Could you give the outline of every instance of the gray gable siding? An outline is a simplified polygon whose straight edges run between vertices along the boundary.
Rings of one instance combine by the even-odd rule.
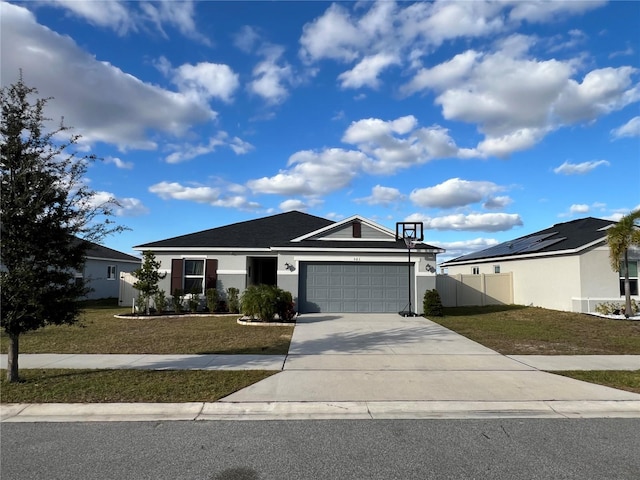
[[[351,223],[348,224],[340,226],[342,227],[331,231],[317,237],[313,237],[313,239],[344,240],[353,238],[353,227]],[[392,238],[389,235],[364,223],[361,223],[361,240],[388,240]]]

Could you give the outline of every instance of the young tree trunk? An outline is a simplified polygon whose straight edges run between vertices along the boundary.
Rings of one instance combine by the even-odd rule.
[[[624,279],[625,301],[625,317],[628,318],[633,315],[631,302],[631,298],[629,273],[628,250],[625,248],[624,257],[625,275]]]
[[[10,382],[19,382],[18,367],[19,343],[19,334],[9,334],[9,341],[7,361],[8,362],[7,375],[7,380]]]

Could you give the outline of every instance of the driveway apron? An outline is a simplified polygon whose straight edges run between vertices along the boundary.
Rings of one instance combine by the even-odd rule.
[[[360,401],[464,401],[510,402],[566,400],[602,401],[639,400],[640,395],[591,384],[544,372],[502,355],[422,317],[402,317],[396,314],[308,314],[298,318],[283,371],[220,400],[224,402],[337,402]]]

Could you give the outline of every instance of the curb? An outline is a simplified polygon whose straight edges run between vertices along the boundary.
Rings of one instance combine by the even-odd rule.
[[[439,401],[393,402],[249,402],[239,403],[225,402],[205,403],[201,402],[154,404],[130,403],[90,404],[0,404],[0,422],[5,423],[30,422],[77,422],[182,421],[224,421],[322,420],[461,419],[532,418],[566,419],[571,418],[640,418],[640,400],[600,401],[568,401],[543,400],[539,401],[509,402]]]

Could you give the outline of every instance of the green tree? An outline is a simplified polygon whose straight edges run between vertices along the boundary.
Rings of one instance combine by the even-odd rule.
[[[637,223],[640,219],[640,210],[635,210],[622,218],[618,223],[607,230],[607,242],[609,246],[611,266],[614,271],[624,270],[625,311],[625,316],[628,318],[632,313],[631,293],[629,277],[629,272],[628,251],[631,246],[640,246],[640,228]]]
[[[43,111],[48,99],[38,99],[31,103],[31,97],[37,94],[37,90],[24,84],[21,74],[17,82],[0,90],[2,114],[0,129],[0,179],[2,194],[0,198],[1,231],[0,246],[1,327],[9,338],[7,379],[11,382],[18,381],[19,338],[21,334],[52,324],[71,324],[78,320],[80,312],[80,299],[90,291],[84,279],[76,278],[76,273],[82,271],[89,245],[86,241],[99,242],[106,234],[123,229],[114,225],[108,219],[113,201],[96,205],[95,193],[87,187],[83,177],[94,156],[79,156],[66,150],[78,141],[79,136],[70,134],[62,121],[54,129],[47,129]],[[66,142],[56,140],[66,135],[71,135]]]
[[[132,275],[138,279],[133,285],[134,289],[138,290],[145,300],[145,313],[149,315],[150,299],[159,292],[158,282],[166,277],[166,273],[159,273],[159,270],[161,263],[155,259],[155,256],[152,251],[143,251],[143,261],[141,267],[132,272]]]

